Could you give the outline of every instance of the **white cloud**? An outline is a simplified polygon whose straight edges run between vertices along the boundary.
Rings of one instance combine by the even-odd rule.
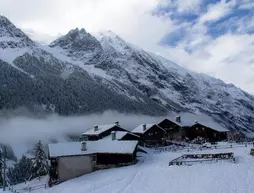
[[[50,43],[62,35],[64,34],[53,35],[42,33],[39,31],[35,31],[32,29],[22,29],[24,33],[25,33],[32,39],[42,44],[45,44],[46,45]]]
[[[242,0],[240,4],[240,9],[253,9],[254,7],[254,2],[251,0]]]
[[[157,44],[162,36],[173,28],[171,21],[152,16],[151,12],[156,6],[159,0],[84,0],[35,0],[37,1],[29,0],[20,1],[18,0],[11,0],[7,3],[0,0],[0,12],[9,18],[19,27],[23,29],[30,29],[41,34],[48,34],[51,36],[56,36],[60,33],[65,35],[69,30],[77,27],[84,28],[89,32],[93,33],[102,30],[110,30],[116,33],[128,41],[132,42],[143,47],[150,47],[150,44]],[[24,9],[19,9],[20,7],[24,7]]]
[[[180,12],[189,12],[193,11],[196,12],[200,10],[200,6],[202,2],[202,0],[185,0],[181,1],[176,1],[177,5],[177,11]]]
[[[178,13],[182,13],[195,12],[195,13],[199,11],[201,7],[202,0],[181,0],[177,1],[173,0],[159,0],[159,3],[160,7],[174,8]]]
[[[215,21],[218,20],[223,17],[230,13],[232,10],[232,6],[233,8],[236,3],[234,0],[228,2],[225,0],[224,0],[214,4],[210,5],[208,8],[207,12],[201,16],[199,22],[203,23],[211,21]]]
[[[171,58],[174,62],[182,64],[190,69],[194,71],[199,72],[205,73],[216,77],[221,79],[228,83],[233,83],[245,90],[254,93],[253,84],[254,86],[254,67],[253,69],[254,61],[254,36],[245,34],[241,35],[226,34],[215,39],[209,39],[203,44],[191,53],[186,52],[182,47],[170,48],[160,48],[160,54]]]

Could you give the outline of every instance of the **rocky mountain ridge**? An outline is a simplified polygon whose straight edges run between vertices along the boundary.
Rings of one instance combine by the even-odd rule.
[[[154,115],[165,115],[172,111],[198,113],[209,115],[229,128],[243,131],[248,133],[253,131],[254,121],[254,97],[231,84],[226,84],[222,81],[203,74],[195,73],[181,67],[166,59],[143,50],[125,41],[111,31],[100,33],[94,36],[88,33],[83,29],[75,29],[54,41],[47,47],[34,42],[20,30],[15,27],[7,18],[0,15],[0,109],[13,109],[24,106],[34,110],[52,111],[62,115],[81,114],[100,112],[111,109],[122,112]]]

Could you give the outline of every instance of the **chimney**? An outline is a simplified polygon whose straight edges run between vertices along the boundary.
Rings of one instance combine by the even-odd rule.
[[[83,141],[81,144],[81,151],[86,151],[87,150],[87,146],[86,141]]]
[[[143,131],[147,130],[146,129],[146,124],[143,124]]]
[[[199,122],[197,121],[196,119],[194,122],[195,124]]]
[[[115,121],[115,123],[118,127],[119,125],[119,121]]]
[[[116,133],[117,132],[113,131],[111,133],[112,140],[116,140]]]
[[[176,116],[176,122],[181,123],[181,116]]]
[[[98,131],[98,125],[95,125],[94,127],[94,131]]]

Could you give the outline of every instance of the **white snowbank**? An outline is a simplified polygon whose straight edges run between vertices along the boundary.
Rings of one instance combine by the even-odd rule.
[[[250,147],[241,147],[232,149],[239,163],[225,163],[203,164],[198,164],[191,166],[168,166],[169,161],[183,154],[184,153],[164,153],[155,155],[149,154],[142,158],[138,164],[131,166],[113,169],[99,171],[74,179],[48,189],[42,189],[33,192],[38,193],[71,193],[69,192],[81,193],[85,192],[94,193],[164,193],[168,192],[177,193],[252,193],[254,189],[254,163],[254,157],[249,155]],[[213,152],[214,153],[219,150],[206,150],[201,153]]]

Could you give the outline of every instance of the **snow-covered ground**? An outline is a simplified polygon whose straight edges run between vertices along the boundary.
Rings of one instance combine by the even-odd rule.
[[[198,151],[196,152],[199,153],[234,152],[237,162],[238,163],[221,162],[210,164],[197,164],[190,166],[168,166],[169,161],[188,152],[178,152],[150,153],[143,156],[136,165],[113,169],[109,169],[95,172],[66,182],[51,188],[31,191],[37,193],[71,193],[69,192],[81,193],[163,193],[169,192],[176,193],[252,193],[254,190],[254,157],[249,154],[251,146],[246,147],[238,147],[230,149],[218,149]]]

